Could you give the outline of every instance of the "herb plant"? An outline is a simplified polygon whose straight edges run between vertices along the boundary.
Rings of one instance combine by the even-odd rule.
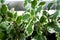
[[[45,10],[43,10],[43,8],[46,3],[46,2],[38,0],[25,0],[24,3],[24,7],[27,6],[28,3],[31,5],[30,8],[29,8],[20,16],[17,15],[18,13],[12,10],[9,10],[7,5],[5,3],[4,5],[4,0],[0,0],[1,5],[0,10],[0,40],[34,40],[32,39],[37,40],[48,40],[48,35],[55,33],[56,39],[56,40],[60,40],[60,20],[59,22],[60,18],[60,13],[59,15],[60,11],[59,13],[60,9],[60,4],[59,6],[60,1],[58,0],[57,3],[58,5],[56,7],[56,12],[55,13],[51,15]],[[49,11],[55,2],[50,2],[47,7],[48,12]]]

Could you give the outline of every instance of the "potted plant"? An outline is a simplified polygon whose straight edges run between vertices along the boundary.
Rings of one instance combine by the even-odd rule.
[[[60,16],[59,12],[60,10],[55,10],[57,11],[55,13],[51,15],[45,10],[43,10],[43,6],[44,6],[46,2],[38,0],[25,0],[24,4],[24,8],[28,3],[31,4],[30,8],[28,9],[20,16],[16,15],[19,14],[13,10],[9,10],[6,4],[4,4],[3,0],[0,0],[0,2],[2,5],[0,9],[0,40],[34,40],[32,39],[37,40],[60,40],[60,28],[59,21],[60,19],[59,14]],[[50,2],[47,7],[48,12],[50,10],[52,6],[55,2]],[[57,9],[59,8],[59,5],[57,5]]]

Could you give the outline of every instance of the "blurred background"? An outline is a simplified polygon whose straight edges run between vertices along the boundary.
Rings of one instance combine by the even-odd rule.
[[[30,4],[28,4],[25,8],[24,5],[24,0],[5,0],[5,4],[7,4],[9,9],[14,8],[14,10],[18,12],[18,15],[23,15],[21,14],[25,12],[24,11],[30,7]],[[49,3],[49,2],[53,1],[57,1],[55,0],[42,0],[40,1],[45,1],[46,3],[43,8],[43,10],[46,10],[47,6]],[[55,3],[52,8],[52,9],[48,11],[49,14],[53,14],[55,12],[56,4],[57,3]]]

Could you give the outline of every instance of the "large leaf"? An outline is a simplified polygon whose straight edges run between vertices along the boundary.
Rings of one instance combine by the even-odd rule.
[[[1,3],[4,3],[4,0],[0,0]]]
[[[7,15],[8,17],[13,18],[13,13],[12,13],[9,11],[7,11]]]
[[[2,14],[6,14],[7,10],[7,6],[4,4],[2,4],[2,6],[1,10]]]
[[[18,16],[16,20],[17,24],[20,24],[22,19],[22,16]]]
[[[5,19],[8,21],[12,21],[12,18],[8,17]]]
[[[0,24],[0,28],[5,29],[3,30],[7,30],[7,26],[8,28],[7,23],[8,22],[3,22]]]
[[[34,28],[34,24],[33,26],[32,22],[30,22],[26,25],[25,30],[25,31],[27,35],[28,36],[32,35]],[[30,21],[31,21],[31,20],[30,19]]]

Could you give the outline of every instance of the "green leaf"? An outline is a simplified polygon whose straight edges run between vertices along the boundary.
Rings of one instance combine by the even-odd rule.
[[[17,24],[20,24],[22,19],[22,16],[18,16],[16,20]]]
[[[50,10],[54,3],[52,2],[50,2],[47,7],[48,10]]]
[[[38,35],[42,35],[42,28],[39,24],[36,28],[36,31]]]
[[[40,5],[37,9],[35,13],[36,13],[36,14],[42,10],[42,6]]]
[[[40,19],[40,23],[44,25],[45,24],[49,21],[48,20],[46,16],[42,16]]]
[[[31,7],[34,8],[35,8],[35,7],[37,4],[37,0],[35,0],[31,2]]]
[[[50,33],[55,33],[55,32],[54,28],[53,28],[49,26],[47,26],[47,31]]]
[[[60,37],[58,37],[57,40],[60,40]]]
[[[31,3],[31,0],[24,0],[24,7],[29,3]]]
[[[43,5],[47,2],[42,1],[44,2],[40,2],[39,5]]]
[[[33,19],[33,23],[36,23],[37,22],[37,18],[35,16]]]
[[[24,34],[20,34],[19,39],[17,40],[25,40],[25,35]]]
[[[27,4],[27,1],[25,0],[24,3],[24,8]]]
[[[51,31],[50,32],[54,31],[52,32],[56,33],[54,32],[60,33],[60,27],[57,22],[52,22],[48,23],[48,25],[49,29],[47,30],[53,30]]]
[[[60,1],[58,0],[57,3],[56,9],[59,10],[60,10]]]
[[[14,15],[14,21],[17,17],[17,11]]]
[[[32,8],[31,13],[31,15],[34,16],[35,14],[34,10]]]
[[[12,21],[12,18],[8,17],[6,20],[8,21]]]
[[[52,16],[53,20],[56,20],[59,14],[59,12],[57,11],[53,14],[53,18]]]
[[[8,11],[7,12],[7,16],[11,18],[13,18],[13,13],[12,13]]]
[[[0,28],[5,29],[3,30],[7,30],[7,26],[8,28],[7,23],[8,22],[3,22],[0,24]]]
[[[4,0],[0,0],[1,3],[4,3]]]
[[[1,0],[0,1],[1,3]]]
[[[3,38],[5,34],[2,32],[0,32],[0,39],[2,39]]]
[[[14,27],[12,24],[10,24],[7,29],[7,33],[9,34]]]
[[[32,39],[37,40],[47,40],[45,36],[43,35],[37,35]]]
[[[23,21],[25,21],[29,20],[30,16],[29,14],[25,14],[21,16],[23,16],[22,20],[23,18]]]
[[[48,17],[49,17],[49,13],[45,11],[43,11],[43,15],[47,16]]]
[[[2,21],[2,17],[0,15],[0,23]]]
[[[60,40],[60,33],[56,33],[57,40]]]
[[[1,12],[2,14],[6,14],[7,10],[7,6],[4,4],[2,4]]]
[[[37,39],[38,40],[47,40],[45,36],[41,35],[39,35]]]
[[[28,36],[32,35],[34,29],[34,25],[32,23],[28,23],[25,28],[25,31]]]
[[[30,2],[31,4],[31,0],[27,0],[29,4]]]

